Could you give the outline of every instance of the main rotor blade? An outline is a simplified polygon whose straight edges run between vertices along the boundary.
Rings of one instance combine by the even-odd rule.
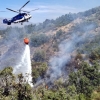
[[[21,11],[29,13],[33,11],[40,9],[38,8],[30,11],[26,11],[22,10]]]
[[[20,12],[21,10],[24,6],[30,2],[30,0],[26,2],[19,10]]]
[[[5,9],[18,13],[20,13],[16,11],[8,8]]]
[[[38,8],[36,9],[30,11],[30,12],[33,11],[40,9]]]

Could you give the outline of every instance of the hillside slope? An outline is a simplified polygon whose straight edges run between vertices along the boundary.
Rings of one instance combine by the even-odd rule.
[[[47,19],[42,23],[40,23],[37,25],[29,24],[31,25],[26,25],[22,27],[8,27],[4,30],[0,30],[0,86],[0,98],[3,100],[10,99],[8,100],[13,99],[19,100],[17,99],[42,100],[100,100],[100,44],[100,7],[96,7],[87,11],[74,14],[68,13],[70,14],[63,15],[55,20],[51,20]],[[30,42],[29,44],[31,52],[31,65],[30,65],[32,69],[32,82],[35,86],[33,88],[29,86],[28,81],[27,79],[25,82],[25,79],[22,74],[20,74],[16,77],[15,73],[13,73],[13,69],[14,69],[18,68],[20,71],[20,67],[15,65],[21,63],[23,67],[23,71],[24,73],[27,68],[26,59],[21,61],[22,56],[25,49],[25,45],[23,41],[25,37],[29,38]],[[28,79],[28,75],[26,72],[26,76]],[[24,57],[26,57],[25,54]],[[29,52],[29,47],[28,50]],[[25,67],[26,64],[26,68]]]

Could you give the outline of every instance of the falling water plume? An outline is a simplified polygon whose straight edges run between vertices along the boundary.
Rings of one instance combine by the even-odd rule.
[[[16,74],[20,73],[24,74],[23,75],[30,85],[31,86],[33,87],[32,83],[32,79],[31,72],[32,71],[31,66],[30,52],[30,50],[29,45],[25,45],[25,48],[20,61],[19,64],[14,67],[14,73],[18,73]],[[27,78],[26,76],[27,74]]]

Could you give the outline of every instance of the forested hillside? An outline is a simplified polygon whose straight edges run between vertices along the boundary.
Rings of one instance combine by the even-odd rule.
[[[64,15],[61,16],[55,20],[51,19],[53,20],[46,19],[43,23],[26,25],[26,26],[20,28],[18,27],[7,27],[6,29],[0,30],[0,100],[99,100],[100,98],[100,45],[99,47],[100,41],[100,7],[96,7],[84,12],[75,13],[71,13]],[[23,52],[24,44],[23,45],[23,40],[26,36],[27,37],[31,40],[29,44],[31,52],[32,78],[32,82],[34,86],[32,88],[26,81],[21,73],[16,76],[16,75],[13,71],[15,67],[16,64],[18,63]]]

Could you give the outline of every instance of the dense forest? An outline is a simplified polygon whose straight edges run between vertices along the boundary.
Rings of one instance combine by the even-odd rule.
[[[76,14],[68,13],[70,14],[63,15],[55,20],[51,19],[53,20],[46,19],[43,23],[26,25],[26,26],[19,28],[21,27],[8,27],[4,30],[0,30],[0,46],[3,48],[0,48],[0,100],[100,100],[100,44],[100,11],[100,7],[97,7],[84,12],[80,12]],[[21,52],[18,45],[23,46],[20,42],[22,41],[24,37],[28,37],[30,40],[31,57],[32,75],[32,81],[33,87],[30,86],[23,76],[23,74],[21,73],[17,75],[13,73],[14,67],[13,67]],[[20,52],[17,56],[16,52]],[[12,56],[16,56],[16,58],[12,58]],[[14,50],[17,51],[13,53]],[[54,75],[54,77],[51,76]]]

